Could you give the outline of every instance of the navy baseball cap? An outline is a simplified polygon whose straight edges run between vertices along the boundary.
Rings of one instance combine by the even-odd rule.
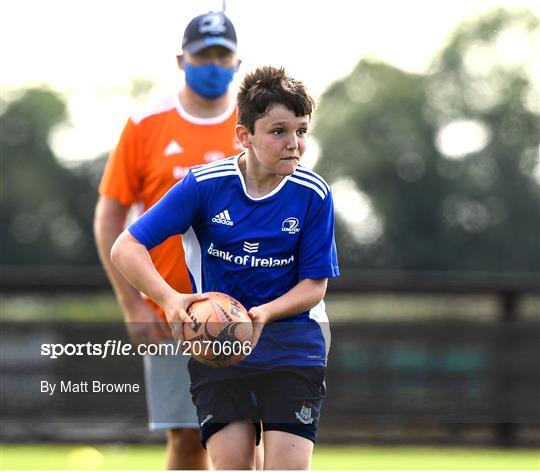
[[[234,26],[227,16],[221,12],[209,12],[193,18],[187,26],[184,33],[182,44],[182,49],[191,54],[195,54],[199,52],[203,49],[212,46],[222,46],[236,53],[237,45],[237,38]]]

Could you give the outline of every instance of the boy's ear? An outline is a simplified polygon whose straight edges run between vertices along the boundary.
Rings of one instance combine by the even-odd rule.
[[[236,136],[239,142],[243,147],[247,149],[251,146],[250,138],[250,134],[249,131],[244,125],[239,124],[235,126],[235,130]]]

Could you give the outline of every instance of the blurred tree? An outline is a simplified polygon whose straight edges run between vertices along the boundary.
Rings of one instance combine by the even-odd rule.
[[[63,99],[51,90],[37,89],[24,90],[20,96],[2,107],[1,123],[2,174],[0,210],[3,228],[0,241],[1,252],[0,264],[98,264],[92,233],[92,216],[97,193],[85,175],[78,175],[62,167],[54,157],[48,142],[51,130],[66,119],[66,108]]]
[[[538,86],[532,73],[534,45],[538,35],[538,19],[529,12],[497,10],[457,28],[426,75],[413,75],[385,64],[362,60],[347,78],[334,84],[321,98],[313,130],[322,150],[317,169],[333,183],[338,213],[338,238],[342,265],[351,267],[449,270],[540,270],[540,185],[538,171],[539,119]]]

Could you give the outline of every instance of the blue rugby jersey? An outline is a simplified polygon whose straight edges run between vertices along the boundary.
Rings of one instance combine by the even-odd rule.
[[[194,292],[219,291],[233,296],[248,309],[271,301],[287,292],[301,280],[335,277],[339,275],[334,235],[334,212],[332,196],[327,183],[317,174],[301,166],[291,175],[284,178],[273,191],[262,197],[255,198],[248,195],[243,177],[238,165],[240,155],[213,163],[192,168],[186,177],[178,183],[158,202],[129,227],[131,234],[149,250],[174,234],[182,234],[187,266],[192,280]],[[271,368],[283,366],[325,366],[330,340],[328,322],[323,301],[311,310],[266,325],[258,344],[250,356],[237,365],[240,367]]]

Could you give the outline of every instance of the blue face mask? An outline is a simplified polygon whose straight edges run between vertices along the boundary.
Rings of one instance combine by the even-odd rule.
[[[228,87],[231,82],[236,71],[236,67],[228,68],[224,68],[215,64],[209,64],[201,66],[195,66],[190,64],[184,60],[184,65],[187,84],[199,95],[207,99],[215,99],[224,95],[227,91]]]

